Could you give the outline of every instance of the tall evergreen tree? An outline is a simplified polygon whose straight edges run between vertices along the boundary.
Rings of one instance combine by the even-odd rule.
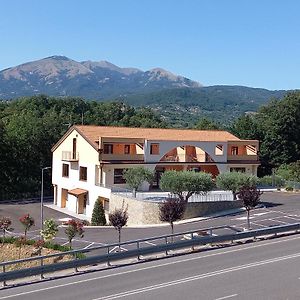
[[[94,226],[102,226],[106,225],[106,219],[103,205],[101,200],[100,197],[98,197],[94,205],[91,221],[91,225]]]

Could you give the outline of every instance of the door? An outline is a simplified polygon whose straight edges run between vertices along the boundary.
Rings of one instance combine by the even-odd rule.
[[[76,159],[76,157],[77,143],[76,138],[73,138],[73,146],[72,159]]]
[[[155,172],[154,176],[154,180],[152,184],[152,187],[155,188],[159,188],[160,180],[161,177],[164,172],[164,169],[157,169]]]
[[[66,189],[62,189],[61,192],[61,208],[65,208],[66,206],[67,199],[68,195],[68,190]]]

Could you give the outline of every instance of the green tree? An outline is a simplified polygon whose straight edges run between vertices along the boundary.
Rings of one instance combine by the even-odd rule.
[[[182,219],[183,216],[186,209],[186,201],[180,199],[174,198],[168,198],[168,199],[159,205],[159,216],[161,221],[163,222],[167,222],[170,223],[172,235],[174,232],[174,222]],[[173,238],[172,236],[172,240],[173,242]]]
[[[250,230],[251,229],[250,224],[250,210],[251,210],[257,206],[260,201],[260,196],[263,194],[254,186],[244,186],[240,188],[238,193],[239,199],[241,199],[243,202],[244,207],[246,208],[247,214],[247,218],[248,230]]]
[[[234,198],[235,199],[236,199],[237,193],[241,187],[246,186],[251,186],[256,185],[258,181],[257,177],[252,175],[248,175],[244,173],[236,172],[225,172],[227,173],[222,173],[217,176],[216,179],[216,183],[217,187],[221,189],[226,190],[232,191]]]
[[[131,168],[124,170],[123,176],[126,182],[126,183],[133,191],[134,196],[136,196],[136,192],[139,186],[145,181],[149,182],[150,183],[153,181],[154,177],[153,172],[143,167],[133,167],[135,168]]]
[[[91,221],[91,225],[94,226],[102,226],[106,225],[106,219],[103,205],[100,197],[99,196],[95,202],[92,215]]]
[[[54,239],[58,232],[58,224],[52,219],[46,219],[43,224],[44,224],[43,228],[45,229],[41,230],[41,235],[45,241],[49,241],[53,239]]]
[[[205,117],[203,117],[196,123],[195,128],[195,129],[204,130],[220,130],[221,128],[221,126],[213,121]]]
[[[212,181],[211,174],[206,173],[202,172],[186,171],[176,171],[172,170],[170,171],[166,171],[162,176],[160,180],[160,187],[163,191],[167,191],[178,196],[182,201],[188,202],[188,199],[194,194],[198,194],[205,193],[212,190],[213,186],[214,186]]]

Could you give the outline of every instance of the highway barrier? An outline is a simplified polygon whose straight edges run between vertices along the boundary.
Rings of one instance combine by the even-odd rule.
[[[140,261],[141,256],[163,253],[168,256],[170,252],[183,249],[194,249],[194,247],[203,245],[236,241],[251,238],[255,238],[286,233],[297,232],[300,230],[300,223],[286,225],[269,227],[261,229],[245,231],[241,232],[230,226],[224,226],[204,228],[196,230],[135,240],[101,246],[69,251],[50,255],[33,257],[14,261],[9,261],[0,263],[0,280],[5,287],[7,281],[26,277],[39,275],[41,279],[44,278],[44,274],[73,268],[76,273],[79,267],[90,266],[102,263],[109,265],[112,262],[135,258]],[[39,265],[31,267],[25,267],[21,269],[12,269],[16,266],[23,264],[29,264],[37,261]],[[85,254],[85,258],[80,258],[79,253]],[[69,259],[65,261],[60,261],[65,257]],[[222,234],[215,235],[216,232]],[[172,252],[172,255],[177,253]]]

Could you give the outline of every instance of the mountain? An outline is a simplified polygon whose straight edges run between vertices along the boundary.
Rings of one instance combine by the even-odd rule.
[[[282,98],[288,91],[284,90],[278,90],[272,91],[265,89],[240,86],[208,86],[210,87],[195,88],[191,89],[187,88],[169,89],[143,94],[130,95],[122,97],[122,101],[135,106],[146,106],[152,108],[165,118],[168,123],[176,127],[182,127],[193,126],[200,118],[204,116],[209,118],[224,125],[229,124],[237,117],[245,113],[254,113],[262,105],[267,103],[271,99],[277,98],[278,99]]]
[[[109,62],[105,61],[96,62],[90,61],[77,62],[64,56],[53,56],[27,63],[0,71],[0,98],[6,99],[37,94],[46,94],[56,96],[80,96],[89,99],[101,99],[127,95],[128,94],[151,92],[164,89],[188,87],[196,88],[201,87],[201,84],[184,77],[176,75],[160,68],[156,68],[145,72],[135,68],[121,68]]]

